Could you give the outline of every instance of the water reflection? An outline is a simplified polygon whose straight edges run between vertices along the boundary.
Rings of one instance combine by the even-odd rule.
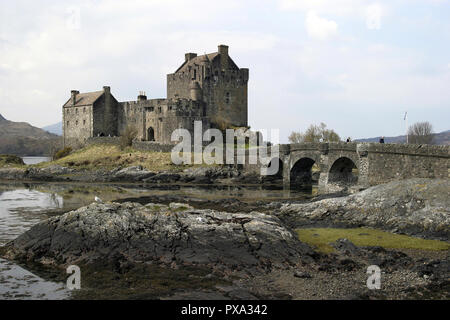
[[[7,242],[13,239],[30,228],[30,227],[48,217],[42,210],[59,208],[63,208],[63,198],[56,193],[48,193],[22,188],[11,190],[6,190],[0,191],[0,245],[4,245]],[[63,284],[46,281],[15,264],[4,259],[0,259],[0,299],[64,299],[70,296],[69,291],[65,289]]]
[[[70,298],[70,292],[65,288],[64,284],[46,281],[13,263],[0,258],[0,300],[9,300],[16,299],[27,300],[31,299],[36,300],[58,300]]]
[[[104,201],[110,201],[129,198],[175,196],[185,199],[199,199],[210,200],[231,198],[249,202],[263,200],[290,199],[301,199],[314,194],[314,190],[285,190],[278,186],[232,186],[226,185],[220,186],[179,186],[175,185],[157,186],[151,186],[132,184],[88,184],[42,183],[11,183],[7,184],[0,184],[0,246],[11,241],[37,223],[46,219],[52,215],[63,213],[92,203],[96,195]],[[0,299],[64,299],[70,297],[70,292],[65,289],[63,284],[46,281],[11,262],[0,259]]]
[[[37,214],[47,209],[62,208],[63,206],[63,198],[55,193],[46,193],[28,189],[15,189],[17,190],[5,191],[0,192],[0,244],[3,244],[19,235],[43,219],[47,218],[47,215]]]

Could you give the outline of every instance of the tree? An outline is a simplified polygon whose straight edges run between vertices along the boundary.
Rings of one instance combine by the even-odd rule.
[[[132,145],[134,139],[137,137],[138,131],[134,126],[129,125],[123,130],[121,135],[120,138],[120,145],[121,149],[123,149],[127,147]]]
[[[341,141],[340,137],[335,131],[331,129],[327,129],[325,123],[321,123],[320,125],[310,125],[304,133],[298,132],[292,132],[288,138],[291,143],[316,142],[337,142]]]
[[[408,142],[412,144],[432,144],[433,140],[433,128],[430,122],[425,121],[427,122],[419,122],[415,123],[409,127],[408,132]]]

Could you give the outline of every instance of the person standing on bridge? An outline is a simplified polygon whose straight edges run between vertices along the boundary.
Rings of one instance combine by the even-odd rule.
[[[350,142],[351,142],[351,138],[349,136],[346,141],[347,143]]]
[[[383,143],[384,144],[385,143],[384,138],[384,136],[382,136],[379,141],[379,143]]]

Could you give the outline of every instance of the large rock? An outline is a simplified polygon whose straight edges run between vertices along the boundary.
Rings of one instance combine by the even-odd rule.
[[[115,181],[140,181],[147,178],[154,176],[156,173],[149,171],[145,169],[141,166],[133,166],[131,167],[127,167],[122,169],[118,168],[111,171],[110,174],[110,180]]]
[[[369,188],[363,191],[346,197],[326,199],[310,203],[300,204],[284,204],[276,214],[294,228],[307,223],[324,221],[351,226],[363,226],[376,227],[392,231],[398,231],[410,234],[418,234],[440,236],[449,239],[450,211],[450,179],[410,179],[387,183]]]
[[[261,269],[292,266],[302,261],[310,261],[315,252],[308,246],[300,242],[294,233],[283,226],[278,218],[260,213],[254,212],[250,214],[228,213],[211,210],[195,210],[187,205],[173,204],[169,207],[157,204],[142,205],[128,202],[121,204],[117,203],[93,204],[57,217],[53,217],[33,227],[6,246],[6,257],[16,260],[25,260],[57,265],[65,265],[73,263],[94,263],[100,261],[118,261],[139,262],[157,261],[168,264],[199,265],[237,270]]]
[[[23,180],[25,176],[25,169],[21,168],[17,168],[11,167],[13,168],[0,168],[0,179],[9,180]]]

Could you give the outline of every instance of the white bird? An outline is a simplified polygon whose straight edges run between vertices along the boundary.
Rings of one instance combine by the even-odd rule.
[[[201,217],[197,217],[196,220],[200,222],[203,222],[205,220]]]
[[[94,200],[99,203],[103,203],[103,202],[99,197],[95,196]]]

